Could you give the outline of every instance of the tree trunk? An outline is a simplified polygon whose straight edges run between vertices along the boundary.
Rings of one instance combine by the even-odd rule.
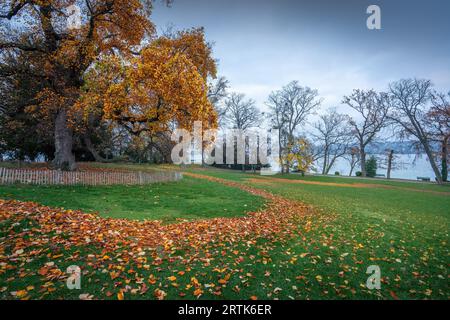
[[[353,153],[352,152],[351,157],[350,168],[349,177],[351,177],[354,169],[356,165],[356,158],[355,160],[356,155]]]
[[[334,165],[335,161],[337,160],[337,156],[335,156],[330,160],[332,161],[328,160],[329,162],[328,166],[327,166],[325,174],[328,175],[329,173],[329,172]]]
[[[202,141],[201,146],[201,165],[202,167],[206,167],[206,165],[204,159],[204,146]]]
[[[438,167],[439,166],[437,166],[430,147],[427,141],[423,141],[422,139],[422,144],[430,162],[432,168],[435,174],[437,183],[440,184],[442,184],[442,178],[441,173]]]
[[[391,149],[388,154],[388,158],[387,175],[387,179],[390,179],[392,166],[393,156],[394,150]]]
[[[284,168],[282,156],[282,152],[281,135],[281,131],[279,131],[279,135],[278,140],[279,148],[278,152],[279,150],[279,163],[281,171],[281,175],[282,174],[284,173]]]
[[[360,159],[361,171],[361,175],[362,177],[366,177],[366,155],[365,151],[363,147],[361,147],[360,150]]]
[[[285,171],[288,175],[290,172],[290,160],[289,160],[292,154],[293,140],[294,140],[293,135],[291,132],[288,137],[287,144],[287,148],[286,167]]]
[[[62,109],[58,113],[56,117],[55,124],[55,131],[54,135],[55,141],[55,156],[53,162],[54,166],[59,169],[72,171],[76,169],[75,157],[72,152],[73,140],[73,135],[72,131],[69,127],[67,121],[67,114],[66,110]]]
[[[327,153],[328,152],[326,149],[324,156],[323,164],[322,169],[322,175],[328,174],[327,173],[327,166],[328,168],[327,163],[328,162]]]
[[[444,182],[448,181],[448,162],[447,164],[448,156],[448,141],[449,137],[447,137],[443,140],[442,144],[441,155],[441,171],[442,179]]]
[[[349,175],[349,177],[351,177],[354,169],[354,165],[351,164]]]
[[[247,143],[248,141],[246,137],[244,137],[244,162],[241,167],[242,168],[242,172],[246,172],[246,168],[245,168],[247,161],[247,151],[248,151],[247,147],[248,147]]]
[[[83,136],[83,140],[87,149],[93,156],[96,162],[106,162],[106,159],[101,156],[100,155],[96,150],[92,143],[92,142],[88,134],[87,134]]]

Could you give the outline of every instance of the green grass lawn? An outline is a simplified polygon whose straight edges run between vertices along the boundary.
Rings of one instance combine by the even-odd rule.
[[[300,184],[285,184],[277,182],[270,185],[259,186],[274,193],[310,204],[321,210],[321,215],[336,213],[336,219],[331,223],[317,225],[317,229],[311,233],[306,241],[298,238],[291,243],[292,251],[298,254],[302,252],[313,252],[313,258],[304,259],[303,267],[311,277],[318,276],[322,277],[322,283],[334,283],[342,285],[344,277],[338,274],[344,270],[344,274],[352,275],[343,288],[356,288],[353,296],[359,298],[368,298],[367,291],[361,290],[368,276],[364,273],[369,265],[379,265],[383,279],[382,290],[369,293],[380,297],[408,299],[415,298],[449,298],[448,267],[450,260],[448,248],[448,235],[450,228],[450,195],[427,193],[395,189],[365,188],[347,188],[331,186]],[[322,286],[321,292],[317,291],[312,297],[320,295],[331,298],[336,292],[336,285]],[[346,179],[319,177],[313,177],[309,180],[328,182],[346,182]],[[432,185],[424,185],[420,188],[432,191],[445,191],[449,188]]]
[[[239,182],[315,206],[315,214],[298,223],[298,231],[291,239],[272,242],[262,238],[251,244],[245,242],[221,245],[200,253],[200,259],[188,264],[183,260],[170,263],[165,261],[142,272],[144,278],[155,277],[157,285],[164,290],[171,299],[193,299],[194,295],[179,296],[180,288],[189,287],[193,276],[205,286],[201,299],[247,299],[253,296],[262,299],[450,299],[450,292],[448,267],[450,263],[448,246],[450,222],[450,191],[448,186],[407,182],[395,182],[373,179],[349,179],[334,177],[302,177],[298,175],[267,177],[224,170],[196,168],[187,168],[188,171]],[[178,218],[191,219],[241,215],[248,210],[254,210],[262,205],[262,200],[237,189],[202,180],[186,177],[181,182],[142,187],[64,187],[0,186],[0,198],[11,198],[36,201],[52,206],[97,211],[106,216],[139,219],[160,219],[171,222]],[[95,279],[83,287],[84,292],[75,292],[65,289],[64,284],[48,297],[78,298],[79,294],[88,292],[96,297],[105,298],[104,290],[116,290],[105,272],[86,266]],[[366,289],[367,268],[372,265],[380,266],[382,281],[381,290]],[[283,182],[277,178],[333,183],[353,184],[360,183],[391,186],[396,188],[375,187],[343,187],[327,185]],[[224,268],[232,270],[230,279],[221,289],[221,295],[214,295],[206,289],[210,282],[216,284],[221,275],[217,270]],[[7,283],[8,289],[22,290],[27,284],[19,279]],[[87,246],[69,249],[81,255],[93,253],[96,248]],[[139,299],[154,298],[152,286],[146,295],[127,295],[126,298]],[[35,268],[50,259],[43,256],[38,260],[32,261],[28,268]],[[8,272],[1,276],[3,280],[14,275]],[[69,263],[64,259],[56,263],[63,266]],[[176,283],[167,279],[176,276]],[[36,287],[40,282],[33,277]],[[130,271],[137,266],[129,265]]]
[[[255,180],[250,184],[277,194],[312,205],[319,211],[314,230],[305,238],[297,237],[288,244],[275,250],[274,261],[279,262],[270,274],[281,273],[279,278],[273,282],[283,289],[279,297],[322,298],[398,298],[402,299],[421,298],[450,298],[450,289],[448,281],[448,266],[450,262],[448,239],[450,227],[450,185],[440,185],[425,183],[390,181],[378,179],[346,178],[337,177],[289,175],[275,175],[276,179],[300,180],[327,183],[352,184],[356,187],[344,187],[317,184],[287,183],[272,178],[214,169],[200,172],[207,175],[245,182],[249,178],[256,178],[270,183],[259,183]],[[369,265],[380,265],[383,281],[382,290],[369,291],[363,289],[368,276],[365,272]],[[300,272],[305,277],[313,280],[308,282],[300,295],[288,285]],[[332,214],[335,218],[332,223],[320,223],[322,217]],[[294,265],[286,262],[291,258],[303,256],[305,252],[309,254],[304,258],[299,258]],[[360,188],[355,184],[370,184],[374,187]]]
[[[219,184],[188,177],[184,177],[180,182],[161,183],[142,186],[43,186],[18,185],[0,186],[0,198],[36,202],[53,207],[82,210],[88,212],[99,212],[100,216],[115,218],[163,220],[165,222],[173,222],[177,219],[201,219],[219,217],[226,217],[243,216],[246,212],[258,210],[263,203],[262,198]]]
[[[334,176],[323,176],[319,175],[315,176],[302,176],[299,174],[291,174],[287,175],[276,175],[277,178],[280,178],[294,180],[300,180],[320,182],[334,183],[357,184],[369,184],[391,186],[403,188],[410,188],[414,189],[423,190],[443,192],[450,192],[450,183],[443,185],[439,185],[435,183],[424,182],[418,181],[410,181],[406,180],[404,181],[383,179],[377,178],[360,178],[356,177]]]

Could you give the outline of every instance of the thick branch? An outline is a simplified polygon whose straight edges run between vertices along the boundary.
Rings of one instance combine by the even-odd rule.
[[[23,51],[31,52],[36,51],[44,52],[42,49],[37,46],[29,44],[21,43],[7,42],[5,43],[0,43],[0,50],[3,49],[19,49]]]
[[[26,1],[20,2],[15,6],[13,6],[7,14],[0,14],[0,18],[11,20],[14,16],[18,14],[20,10],[28,4],[31,2],[28,0]]]

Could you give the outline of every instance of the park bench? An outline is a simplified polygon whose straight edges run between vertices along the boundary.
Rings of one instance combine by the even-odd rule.
[[[427,182],[431,181],[431,178],[429,177],[417,177],[417,180],[423,181],[427,181]]]
[[[385,176],[385,174],[376,174],[375,177],[377,177],[384,178]]]

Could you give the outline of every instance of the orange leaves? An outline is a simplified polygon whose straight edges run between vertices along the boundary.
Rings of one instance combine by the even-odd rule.
[[[112,10],[113,14],[107,19],[100,19],[96,23],[96,37],[101,45],[101,50],[108,50],[112,48],[118,48],[126,53],[130,50],[132,45],[138,45],[141,41],[145,34],[152,34],[154,31],[154,26],[148,18],[150,14],[151,7],[151,3],[137,0],[116,0],[114,3],[114,10]],[[108,34],[114,34],[114,37],[107,37]],[[102,41],[101,39],[106,39]]]
[[[121,272],[111,271],[110,274],[111,280],[113,280],[119,277],[120,273]]]
[[[31,273],[45,283],[38,289],[30,292],[22,298],[33,297],[38,292],[43,297],[62,288],[67,275],[56,266],[62,261],[85,261],[85,265],[81,266],[84,283],[89,283],[95,273],[105,274],[109,284],[104,286],[101,294],[95,298],[133,299],[134,295],[153,295],[157,299],[166,299],[167,293],[163,290],[176,290],[179,296],[196,296],[211,295],[220,296],[225,288],[238,292],[242,289],[235,284],[229,285],[234,274],[240,273],[236,280],[242,279],[241,287],[245,287],[250,279],[256,276],[246,270],[237,271],[235,267],[244,268],[248,258],[256,263],[271,262],[269,253],[265,248],[248,257],[245,247],[253,247],[259,238],[288,237],[296,234],[295,218],[306,213],[305,206],[300,204],[239,183],[213,178],[207,178],[217,182],[240,188],[266,198],[270,201],[263,211],[249,213],[246,217],[221,218],[166,224],[155,221],[142,221],[102,218],[94,214],[88,214],[71,210],[66,211],[53,209],[28,202],[10,201],[0,200],[0,222],[7,219],[12,223],[20,223],[27,219],[38,227],[8,231],[7,241],[1,245],[14,248],[11,256],[7,256],[1,267],[0,272],[7,268],[14,271],[16,277],[30,275],[16,266],[30,258],[43,257],[54,260],[39,267]],[[187,261],[167,274],[161,274],[161,265],[180,261]],[[216,246],[218,256],[228,258],[235,265],[217,264],[217,260],[211,250],[211,246]],[[96,252],[90,251],[82,253],[77,251],[68,256],[62,248],[78,248],[101,248]],[[214,279],[202,284],[204,277],[198,268],[210,269],[216,275]],[[183,257],[173,255],[181,250],[185,251]],[[79,298],[88,299],[94,298],[87,293]],[[26,293],[20,292],[16,299]],[[48,235],[52,234],[50,245]],[[266,272],[265,276],[269,277],[271,272]]]
[[[399,299],[395,292],[391,290],[389,292],[391,296],[394,300],[399,300]]]
[[[48,268],[44,266],[45,267],[41,267],[38,272],[38,274],[42,275],[40,276],[45,276],[48,272]]]
[[[174,276],[170,276],[169,278],[168,276],[168,280],[172,282],[176,281],[178,279]]]
[[[152,273],[149,277],[148,282],[150,282],[148,283],[152,285],[156,283],[157,279],[155,278],[153,274]]]
[[[159,289],[155,289],[154,291],[154,295],[157,300],[164,300],[167,295],[168,294],[164,291]]]
[[[193,293],[194,295],[194,296],[198,297],[203,294],[203,290],[199,288],[198,288],[196,289],[195,289]]]
[[[194,287],[195,289],[193,293],[194,296],[198,297],[203,294],[202,286],[196,277],[191,277],[190,285],[189,283],[186,287],[186,289],[191,289],[189,288]]]
[[[231,276],[231,275],[229,272],[224,278],[219,280],[218,282],[221,284],[226,284],[229,280]]]
[[[167,37],[163,36],[156,40],[154,45],[160,47],[168,47],[173,48],[174,52],[183,52],[195,66],[198,70],[202,77],[206,80],[208,76],[215,77],[217,72],[216,68],[216,64],[212,56],[211,46],[206,42],[203,28],[193,29],[179,32],[175,35],[171,37]]]
[[[33,69],[41,71],[42,77],[38,78],[40,90],[33,99],[37,105],[30,106],[27,110],[32,112],[39,111],[40,115],[44,115],[43,119],[52,125],[53,112],[63,109],[68,110],[70,115],[74,115],[76,110],[71,110],[80,95],[81,83],[86,70],[90,70],[96,60],[104,56],[111,55],[112,48],[123,57],[129,56],[133,46],[139,45],[146,33],[154,33],[154,28],[140,0],[114,0],[114,8],[107,9],[105,1],[98,1],[89,17],[82,17],[82,24],[80,28],[73,30],[67,30],[58,35],[37,31],[42,28],[41,20],[34,14],[25,15],[28,24],[35,26],[37,34],[43,34],[43,36],[60,37],[54,46],[46,47],[44,51],[34,53],[36,59],[27,59],[27,63],[33,64]],[[61,15],[55,12],[64,12],[72,1],[50,1],[56,5],[50,10],[47,23],[55,25],[65,25],[67,21],[60,21]],[[44,6],[45,1],[37,1],[35,10],[39,13],[39,6]],[[37,36],[38,42],[48,41],[53,43],[53,39],[44,39]],[[81,8],[82,15],[90,11],[85,8]],[[76,117],[72,117],[70,121],[74,127]],[[91,100],[85,103],[95,103],[99,101]],[[67,74],[71,74],[73,79],[68,79]],[[50,86],[46,83],[54,83]]]
[[[191,277],[191,284],[196,287],[199,287],[200,285],[200,284],[196,277]]]
[[[109,120],[120,120],[122,125],[142,128],[154,132],[167,130],[170,122],[178,122],[181,127],[195,120],[206,121],[204,125],[217,125],[216,114],[207,97],[207,77],[216,75],[216,64],[213,58],[210,45],[206,42],[203,29],[196,29],[180,32],[172,37],[164,37],[155,42],[155,27],[150,19],[153,0],[98,0],[88,8],[88,1],[76,1],[81,13],[80,25],[72,29],[67,27],[67,17],[61,14],[75,1],[53,1],[33,1],[33,6],[25,6],[20,11],[35,8],[30,12],[21,14],[24,24],[30,26],[35,36],[29,37],[28,32],[17,35],[17,39],[23,39],[25,45],[40,49],[28,52],[24,59],[33,71],[32,81],[36,82],[35,91],[29,100],[36,104],[26,108],[31,112],[40,112],[35,116],[50,126],[54,125],[54,114],[62,110],[68,114],[67,124],[76,132],[84,132],[87,123],[82,123],[80,113],[84,114],[84,121],[91,114]],[[59,26],[54,30],[44,31],[45,26]],[[46,12],[45,18],[33,12]],[[138,58],[135,54],[144,48]]]
[[[216,112],[207,97],[207,88],[206,79],[198,69],[205,67],[205,61],[212,61],[212,65],[206,67],[209,70],[203,70],[208,74],[215,73],[215,64],[210,56],[205,44],[202,32],[192,30],[192,35],[188,32],[179,34],[178,38],[169,39],[164,37],[153,42],[141,51],[141,55],[125,62],[114,57],[104,57],[86,76],[86,89],[81,97],[77,107],[86,113],[93,112],[104,114],[104,118],[128,123],[137,130],[143,126],[151,132],[161,132],[167,130],[171,121],[176,121],[180,127],[189,129],[195,120],[204,121],[205,128],[217,126]],[[93,110],[92,106],[99,106],[103,110]]]
[[[15,297],[20,299],[25,298],[28,294],[27,290],[20,290],[16,292],[15,293]]]

